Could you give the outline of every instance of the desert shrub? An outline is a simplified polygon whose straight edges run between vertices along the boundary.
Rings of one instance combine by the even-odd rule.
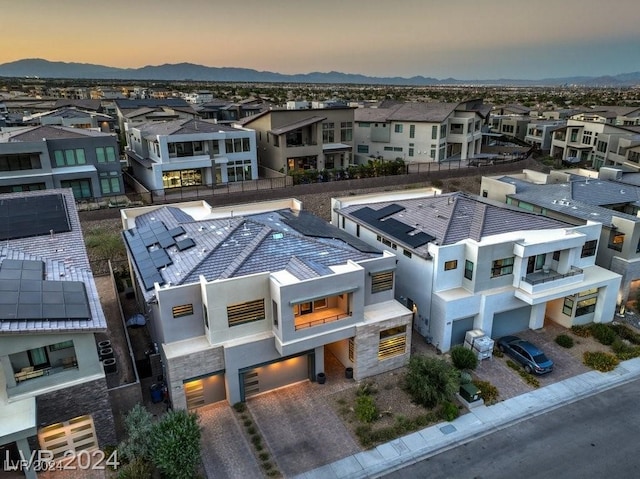
[[[460,376],[460,383],[461,385],[466,384],[468,384],[472,382],[472,374],[466,371],[461,371]]]
[[[265,452],[263,452],[259,454],[259,459],[262,461],[267,461],[269,458],[269,453]]]
[[[242,402],[238,402],[233,405],[234,410],[239,413],[246,411],[246,403]]]
[[[493,351],[493,356],[500,358],[504,357],[504,353],[501,351],[496,347]]]
[[[136,404],[127,414],[124,419],[126,434],[127,439],[118,447],[118,451],[126,462],[136,462],[136,459],[142,459],[146,461],[150,459],[153,446],[151,439],[151,433],[153,429],[153,419],[151,414],[145,407],[140,404]],[[141,466],[138,464],[131,467],[135,469]]]
[[[189,479],[195,477],[196,469],[200,461],[201,432],[197,414],[181,410],[171,410],[164,415],[161,420],[155,423],[151,434],[153,447],[151,451],[152,460],[163,476],[178,479]]]
[[[624,361],[630,359],[640,356],[640,346],[635,345],[631,344],[626,340],[616,338],[616,340],[612,343],[611,348],[615,354],[617,358]]]
[[[486,405],[491,405],[496,403],[499,396],[499,392],[497,388],[488,381],[478,380],[474,380],[473,384],[478,388],[480,396],[483,400]]]
[[[627,326],[623,324],[610,324],[609,327],[614,330],[619,337],[628,341],[633,344],[640,345],[640,335]]]
[[[256,428],[253,426],[249,426],[246,431],[250,435],[252,435],[256,433]]]
[[[358,387],[356,391],[356,396],[361,396],[365,395],[367,396],[372,395],[377,393],[377,389],[374,384],[375,383],[369,382],[365,382],[363,383],[358,385]]]
[[[374,399],[368,395],[361,395],[356,397],[355,413],[357,418],[362,422],[366,423],[370,423],[376,419],[379,415]]]
[[[583,363],[587,366],[599,371],[604,372],[613,371],[619,363],[619,359],[614,355],[610,353],[602,352],[596,352],[586,351],[583,356]]]
[[[440,403],[448,400],[454,396],[459,387],[459,372],[447,361],[437,358],[422,356],[415,356],[410,359],[408,367],[408,371],[405,377],[405,386],[407,391],[415,402],[427,408],[432,408],[436,406]]]
[[[508,366],[518,372],[518,373],[525,382],[535,388],[539,388],[540,384],[537,378],[536,378],[531,374],[527,373],[524,369],[521,368],[519,364],[511,360],[507,360],[506,362]]]
[[[459,409],[453,402],[447,401],[442,404],[439,413],[441,418],[447,421],[452,421],[459,416]]]
[[[587,338],[591,336],[591,329],[590,325],[575,325],[571,327],[571,329],[572,333],[579,337]]]
[[[443,186],[443,181],[439,179],[434,179],[430,182],[433,187],[441,189]]]
[[[457,369],[462,370],[474,370],[478,364],[478,360],[476,355],[473,351],[462,346],[458,345],[453,347],[450,353],[453,364]]]
[[[151,479],[153,470],[151,464],[147,460],[137,457],[132,461],[123,465],[119,465],[117,479]]]
[[[570,348],[573,347],[574,343],[573,339],[569,336],[565,334],[560,334],[555,338],[555,342],[562,347],[566,348]]]
[[[616,332],[610,327],[606,324],[600,323],[594,323],[591,327],[591,333],[595,339],[604,345],[610,345],[613,343],[617,336]]]

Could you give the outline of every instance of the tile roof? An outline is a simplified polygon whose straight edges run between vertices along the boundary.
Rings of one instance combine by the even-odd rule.
[[[0,133],[0,142],[25,142],[42,141],[43,139],[67,139],[76,138],[99,137],[111,137],[112,135],[87,129],[67,127],[51,125],[41,125],[39,126],[27,127]]]
[[[269,131],[275,135],[279,135],[307,126],[320,122],[326,119],[326,117],[314,115],[301,120],[285,125],[273,129]]]
[[[221,219],[209,219],[195,220],[177,207],[163,207],[136,217],[136,226],[124,232],[125,239],[142,233],[160,222],[168,231],[181,226],[184,233],[175,237],[176,242],[190,237],[196,246],[183,251],[174,246],[164,248],[171,262],[157,269],[163,284],[177,285],[198,282],[201,275],[208,281],[287,269],[300,278],[315,277],[330,273],[329,266],[343,264],[348,260],[359,261],[380,256],[381,252],[307,212],[293,212],[289,210],[282,210],[245,216],[237,216]],[[129,240],[126,241],[139,279],[141,270]],[[143,293],[148,302],[155,295],[152,288]],[[158,244],[149,246],[149,251],[159,249]],[[147,253],[136,255],[142,257]]]
[[[624,218],[636,222],[640,221],[640,218],[630,214],[622,213],[606,207],[623,204],[637,204],[640,199],[640,187],[622,184],[614,181],[597,179],[589,179],[573,176],[569,182],[565,183],[539,185],[530,183],[513,177],[506,176],[498,179],[503,182],[513,184],[516,188],[516,193],[507,196],[515,199],[543,207],[550,211],[554,211],[580,219],[596,221],[608,226],[612,226],[612,217]]]
[[[177,120],[162,122],[150,122],[142,124],[136,124],[133,128],[140,130],[146,138],[162,135],[194,134],[203,133],[216,133],[222,131],[242,131],[227,125],[199,119],[181,119]]]
[[[4,198],[13,198],[31,196],[63,195],[66,203],[71,231],[3,241],[0,247],[0,259],[41,261],[45,264],[45,279],[51,281],[79,281],[84,283],[91,313],[90,321],[74,320],[70,321],[60,320],[43,321],[7,320],[0,321],[0,334],[11,333],[22,333],[72,331],[105,331],[106,322],[89,262],[74,198],[71,189],[56,189],[39,191],[4,194]]]
[[[384,108],[359,108],[355,110],[354,115],[355,122],[377,122],[400,121],[433,122],[439,123],[445,120],[459,107],[460,103],[428,102],[408,102],[397,104]]]
[[[432,237],[431,242],[440,245],[447,245],[470,239],[479,241],[486,237],[511,232],[528,230],[551,229],[566,227],[567,223],[526,212],[482,198],[477,197],[460,192],[415,199],[386,201],[367,205],[351,205],[341,209],[340,213],[353,218],[360,223],[365,223],[372,227],[372,222],[362,220],[357,211],[369,207],[377,211],[394,206],[393,213],[386,216],[383,221],[394,220],[410,227],[409,237],[418,233],[424,233]],[[413,248],[405,239],[405,235],[395,235],[382,231],[382,235],[406,248],[426,256],[428,252],[428,243]]]

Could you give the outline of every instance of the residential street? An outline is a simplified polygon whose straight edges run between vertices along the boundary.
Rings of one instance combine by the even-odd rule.
[[[640,392],[640,379],[571,404],[452,449],[386,476],[390,478],[457,478],[492,479],[522,477],[529,479],[556,477],[567,479],[611,477],[636,477],[640,460],[637,454],[640,420],[637,397]]]

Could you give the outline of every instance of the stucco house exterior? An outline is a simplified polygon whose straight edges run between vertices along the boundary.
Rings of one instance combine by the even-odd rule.
[[[354,146],[357,163],[366,163],[370,157],[392,160],[400,158],[409,163],[418,162],[441,162],[447,160],[466,160],[481,152],[482,128],[491,107],[483,104],[482,100],[470,100],[457,103],[427,102],[385,102],[375,107],[363,107],[355,110]]]
[[[409,360],[411,335],[411,312],[394,299],[396,257],[364,243],[303,210],[297,199],[214,208],[203,201],[122,210],[122,226],[139,306],[147,315],[152,338],[159,346],[172,407],[194,409],[206,404],[225,400],[233,404],[253,395],[299,381],[313,380],[325,369],[325,356],[332,355],[359,379],[403,366]]]
[[[553,171],[548,174],[527,170],[520,174],[492,177],[483,177],[481,187],[483,196],[520,208],[573,224],[580,225],[593,221],[600,222],[602,226],[597,244],[596,264],[623,276],[617,299],[618,306],[623,312],[627,301],[634,298],[631,292],[637,290],[640,280],[640,222],[638,202],[640,195],[640,185],[630,183],[623,183],[623,172],[616,168],[602,167],[599,172],[578,169],[561,171]],[[637,173],[632,173],[626,181],[632,182]]]
[[[466,331],[476,328],[495,338],[525,330],[542,328],[546,321],[553,321],[567,327],[577,324],[612,321],[621,276],[595,265],[595,253],[602,225],[591,221],[579,226],[521,211],[481,198],[461,193],[440,194],[432,189],[421,189],[332,199],[332,224],[368,243],[397,254],[396,298],[414,312],[413,325],[416,330],[442,351],[447,351],[454,345],[463,343]]]
[[[49,450],[57,460],[67,451],[92,450],[116,443],[114,421],[108,394],[104,370],[99,358],[95,333],[105,332],[107,327],[86,252],[74,199],[71,189],[52,190],[0,195],[0,368],[0,443],[14,461],[18,450],[28,459],[34,450]],[[26,477],[35,478],[35,471],[26,471]]]
[[[126,155],[134,177],[150,190],[160,194],[167,190],[192,186],[224,184],[232,182],[258,180],[258,169],[256,153],[256,139],[254,131],[206,120],[194,119],[166,121],[138,124],[130,127],[127,132],[127,146]]]
[[[273,108],[238,121],[243,126],[256,131],[258,151],[258,160],[261,166],[286,174],[296,170],[317,170],[346,168],[355,162],[353,157],[354,135],[354,108],[343,106],[301,109],[294,110]]]
[[[58,188],[72,188],[76,200],[117,196],[124,194],[124,188],[117,139],[114,135],[81,128],[45,125],[13,129],[5,132],[0,132],[0,193],[39,190]]]

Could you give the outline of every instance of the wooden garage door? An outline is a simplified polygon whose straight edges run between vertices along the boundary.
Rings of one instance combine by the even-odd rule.
[[[38,434],[39,443],[41,448],[52,452],[55,459],[62,459],[66,451],[79,451],[84,450],[91,451],[99,449],[92,416],[88,415],[79,417],[63,422],[54,424],[41,429]]]
[[[491,337],[495,339],[502,337],[502,336],[514,334],[528,329],[531,312],[531,306],[526,306],[517,309],[500,313],[494,315]]]

